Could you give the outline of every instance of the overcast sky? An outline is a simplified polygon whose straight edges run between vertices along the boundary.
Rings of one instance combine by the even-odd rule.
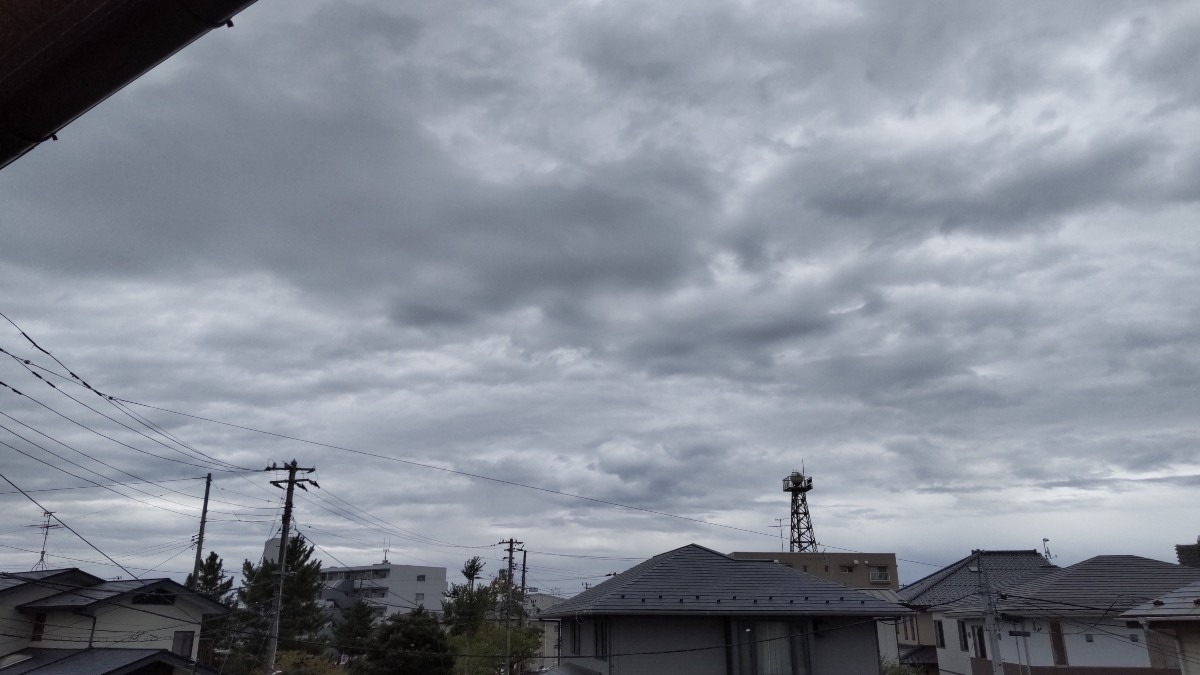
[[[142,404],[119,408],[64,380],[52,390],[12,358],[0,362],[0,398],[3,474],[26,490],[187,478],[178,482],[29,493],[95,545],[138,574],[186,574],[209,457],[255,471],[217,471],[207,545],[236,570],[278,526],[280,494],[261,467],[297,458],[322,486],[297,499],[296,519],[327,565],[378,563],[389,538],[391,562],[457,567],[478,552],[492,573],[503,564],[492,544],[514,536],[529,549],[530,584],[569,595],[643,558],[693,542],[721,550],[779,550],[777,519],[789,516],[781,478],[803,465],[816,483],[809,497],[817,539],[832,550],[896,551],[908,582],[976,549],[1034,549],[1047,537],[1060,565],[1111,552],[1174,560],[1173,544],[1195,542],[1200,430],[1200,68],[1200,6],[1182,2],[824,2],[682,1],[340,2],[261,0],[225,28],[205,36],[0,173],[0,310],[97,390]],[[39,508],[0,485],[0,569],[29,570],[41,549]],[[124,575],[67,531],[50,533],[49,564]],[[66,372],[1,322],[0,347],[43,368]],[[419,466],[424,464],[684,517],[688,521]],[[364,456],[165,412],[146,405],[383,456]],[[67,398],[66,393],[145,434],[139,435]],[[173,436],[161,437],[124,414],[130,410]]]

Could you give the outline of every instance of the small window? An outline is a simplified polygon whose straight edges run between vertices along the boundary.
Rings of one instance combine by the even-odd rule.
[[[1053,661],[1055,666],[1065,666],[1069,665],[1068,657],[1065,644],[1064,636],[1060,622],[1056,621],[1050,621],[1049,626]]]
[[[175,631],[173,638],[172,653],[190,659],[192,654],[194,637],[194,631]]]
[[[959,641],[959,650],[965,652],[969,652],[969,646],[967,634],[967,627],[965,623],[961,621],[956,621]]]
[[[943,623],[941,620],[935,620],[934,623],[936,646],[939,648],[945,648],[946,646]]]
[[[830,572],[830,568],[827,564],[825,567],[824,565],[824,571],[825,573],[829,573]]]
[[[417,579],[415,579],[419,582],[423,582],[426,581],[426,575],[422,574],[421,575],[417,575]]]
[[[1094,634],[1085,634],[1085,642],[1089,643],[1093,643],[1094,641]]]
[[[609,642],[609,622],[604,619],[597,619],[594,623],[594,646],[595,658],[602,660],[607,661],[610,653]]]
[[[425,597],[425,593],[416,593],[415,596],[415,600],[416,602],[420,602],[424,601]]]
[[[32,630],[31,641],[35,642],[42,641],[46,623],[47,616],[44,612],[35,614]]]
[[[854,565],[839,565],[839,572],[844,574],[853,573],[854,569]]]
[[[809,570],[807,565],[803,565],[802,567],[802,571],[807,573]]]
[[[372,571],[372,579],[381,579],[388,578],[389,573],[389,569],[376,569]]]
[[[581,625],[577,622],[567,624],[570,634],[570,653],[573,655],[579,655],[581,652]]]

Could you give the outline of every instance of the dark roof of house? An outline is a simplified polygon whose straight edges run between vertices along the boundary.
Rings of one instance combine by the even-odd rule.
[[[929,608],[951,604],[977,594],[979,587],[979,575],[969,569],[976,564],[977,554],[972,554],[900,589],[897,594],[907,605],[923,608]],[[998,587],[1036,577],[1058,569],[1037,550],[1021,550],[979,551],[978,556],[991,584]]]
[[[23,660],[3,668],[5,675],[125,675],[154,663],[162,663],[177,668],[196,668],[195,672],[207,675],[217,675],[210,669],[195,665],[189,660],[162,649],[122,649],[118,648],[66,649],[32,648],[20,650],[11,656],[30,655],[29,659]]]
[[[565,617],[579,615],[749,615],[800,616],[823,615],[896,616],[910,613],[901,606],[776,563],[753,560],[738,560],[704,547],[692,544],[656,556],[548,610],[542,617]]]
[[[1200,621],[1200,580],[1186,585],[1161,595],[1151,601],[1138,606],[1124,613],[1123,617],[1134,618],[1142,618],[1179,621]]]
[[[41,570],[22,572],[0,573],[0,592],[33,584],[57,590],[62,590],[83,585],[92,585],[103,582],[99,577],[95,577],[76,568]]]
[[[186,3],[149,0],[0,0],[0,93],[0,169],[51,136],[80,115],[197,38],[223,24],[254,0],[190,0]]]
[[[186,597],[189,601],[202,605],[207,613],[223,613],[228,611],[226,607],[169,579],[140,580],[103,581],[89,587],[75,587],[53,595],[17,606],[19,610],[27,612],[60,610],[81,611],[108,604],[125,597],[158,592],[177,597]]]
[[[1020,616],[1100,616],[1121,613],[1193,581],[1200,581],[1200,569],[1129,555],[1105,555],[1094,557],[1071,566],[1059,569],[1034,579],[1002,589],[996,604],[999,612]],[[976,598],[946,609],[947,615],[970,615],[980,613],[980,601]]]

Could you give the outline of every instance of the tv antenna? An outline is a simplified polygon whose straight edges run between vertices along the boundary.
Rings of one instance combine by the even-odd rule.
[[[54,512],[44,511],[43,516],[43,522],[39,525],[30,525],[26,527],[37,527],[43,531],[43,542],[39,560],[32,568],[33,571],[46,570],[46,563],[45,559],[49,532],[53,529],[61,529],[62,525],[50,522]]]
[[[1051,561],[1057,557],[1056,555],[1052,555],[1048,546],[1049,538],[1042,538],[1043,548],[1043,556],[1047,561]]]

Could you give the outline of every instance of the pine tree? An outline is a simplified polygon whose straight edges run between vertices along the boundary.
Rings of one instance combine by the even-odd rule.
[[[341,619],[334,630],[334,645],[342,655],[352,658],[365,654],[370,645],[375,621],[375,614],[370,603],[360,598],[352,606],[342,612]]]
[[[185,583],[187,587],[213,601],[231,608],[235,606],[235,596],[232,590],[234,579],[226,576],[223,567],[223,561],[216,552],[210,552],[202,564],[196,577],[189,573]],[[207,615],[202,619],[199,640],[198,661],[205,665],[213,665],[217,659],[215,651],[219,648],[227,648],[230,641],[231,616],[227,615]]]
[[[286,550],[287,574],[284,582],[278,645],[278,651],[288,650],[315,653],[323,648],[316,634],[325,621],[319,601],[321,561],[312,559],[315,547],[307,544],[302,536],[298,535],[289,540]],[[273,606],[278,580],[278,565],[267,560],[256,566],[248,560],[243,563],[243,586],[237,591],[238,609],[235,618],[237,624],[233,630],[237,638],[224,672],[253,672],[263,667],[264,649],[271,627]]]
[[[453,675],[455,659],[447,637],[434,616],[419,606],[410,613],[393,615],[378,626],[372,635],[370,649],[364,658],[354,661],[351,666],[351,675]]]

